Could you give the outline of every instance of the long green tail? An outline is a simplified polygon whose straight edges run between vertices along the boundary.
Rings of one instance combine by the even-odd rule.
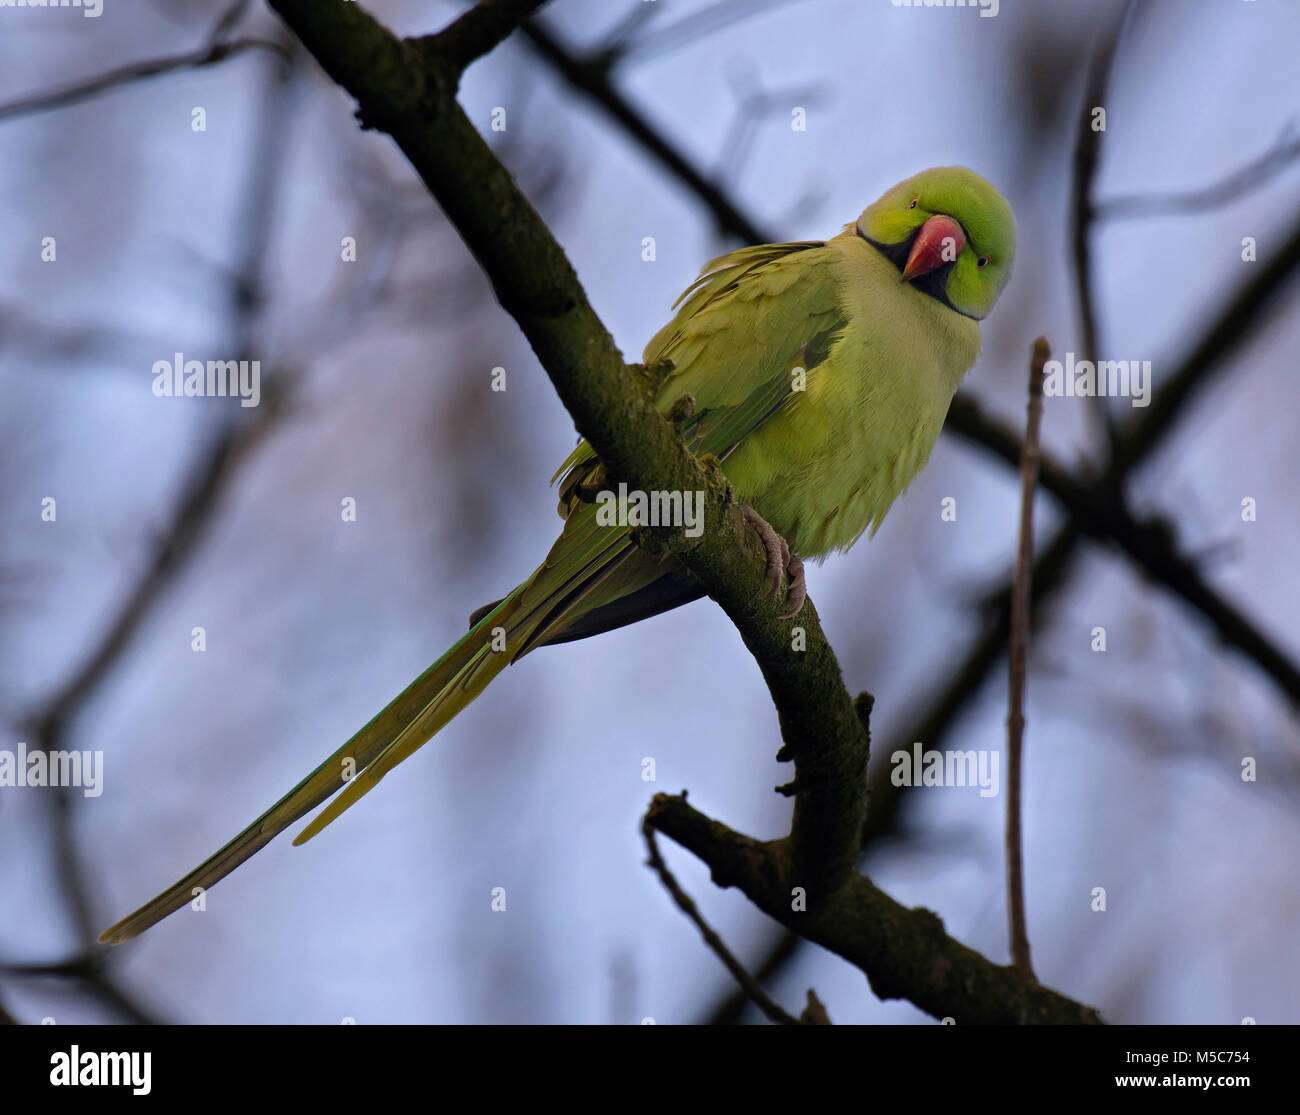
[[[196,869],[102,934],[99,941],[115,945],[130,939],[193,900],[196,888],[208,889],[266,845],[276,835],[341,790],[341,794],[294,839],[295,846],[311,838],[376,785],[389,770],[408,757],[468,706],[510,662],[542,643],[589,610],[653,578],[653,572],[641,569],[645,556],[631,545],[626,528],[597,527],[594,515],[586,508],[571,516],[543,566],[473,625],[469,632],[349,740],[285,796]]]
[[[695,599],[703,593],[676,562],[660,563],[632,544],[627,526],[600,525],[594,505],[583,500],[584,489],[602,486],[604,473],[590,445],[582,442],[561,467],[560,510],[566,524],[539,570],[474,624],[465,636],[307,778],[198,868],[103,934],[99,940],[116,944],[131,938],[192,900],[194,889],[211,887],[273,839],[278,833],[340,791],[339,796],[295,839],[295,845],[315,835],[470,704],[506,665],[542,644],[599,633]],[[811,241],[744,248],[710,262],[683,296],[675,316],[648,344],[643,357],[648,366],[667,361],[677,370],[661,388],[658,401],[664,411],[687,393],[696,401],[695,414],[681,427],[691,451],[724,459],[793,396],[789,371],[797,363],[808,369],[828,357],[831,337],[846,326],[845,312],[824,260],[808,267],[796,254],[825,246]]]

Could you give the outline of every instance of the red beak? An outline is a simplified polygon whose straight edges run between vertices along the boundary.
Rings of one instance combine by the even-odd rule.
[[[917,234],[902,273],[902,281],[906,282],[932,271],[945,263],[955,260],[965,245],[965,237],[960,225],[948,215],[939,214],[928,218]]]

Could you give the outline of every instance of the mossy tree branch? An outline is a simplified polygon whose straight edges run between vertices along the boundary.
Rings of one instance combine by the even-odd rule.
[[[846,884],[820,902],[809,901],[805,910],[792,892],[784,868],[787,856],[784,840],[761,842],[733,831],[690,806],[685,797],[660,794],[655,796],[647,820],[710,866],[713,882],[724,887],[736,886],[764,912],[800,936],[828,948],[865,972],[873,992],[881,998],[905,998],[937,1017],[951,1017],[959,1024],[1099,1024],[1098,1012],[1044,987],[1013,967],[992,965],[986,958],[947,935],[938,916],[927,910],[902,907],[863,876],[853,874]]]

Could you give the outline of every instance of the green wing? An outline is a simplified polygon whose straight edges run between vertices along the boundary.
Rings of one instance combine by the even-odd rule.
[[[798,396],[793,369],[810,370],[825,361],[836,338],[848,324],[831,271],[832,254],[821,241],[745,247],[711,261],[675,304],[676,314],[649,342],[642,358],[648,366],[671,360],[673,369],[658,389],[656,404],[665,413],[685,394],[695,399],[693,413],[680,427],[688,448],[699,456],[709,452],[724,461],[742,441]],[[703,591],[676,562],[655,563],[625,541],[632,554],[624,559],[621,572],[560,630],[537,642],[557,643],[598,634],[659,613],[703,596]],[[567,513],[579,488],[590,489],[601,474],[594,449],[584,440],[561,466],[551,482],[560,481],[561,514]]]
[[[830,269],[831,256],[822,241],[744,247],[710,261],[674,305],[675,315],[647,344],[642,359],[650,367],[669,359],[675,367],[659,387],[656,402],[664,413],[684,394],[695,398],[694,413],[681,427],[685,442],[696,455],[711,453],[724,460],[740,442],[795,397],[793,369],[809,370],[826,360],[835,339],[848,323]],[[561,491],[566,493],[596,460],[594,449],[584,440],[558,470],[552,482],[565,476]]]

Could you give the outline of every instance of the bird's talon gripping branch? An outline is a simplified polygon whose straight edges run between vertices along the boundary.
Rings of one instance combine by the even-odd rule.
[[[787,602],[790,609],[779,618],[785,619],[792,618],[801,611],[807,594],[803,561],[796,555],[791,554],[786,566],[790,581],[787,593]]]
[[[806,585],[802,560],[792,554],[787,543],[758,512],[748,505],[742,505],[742,513],[762,541],[768,557],[767,574],[770,586],[766,596],[775,596],[780,590],[783,579],[788,573],[790,580],[787,596],[789,610],[779,618],[791,618],[800,611],[806,598]]]

